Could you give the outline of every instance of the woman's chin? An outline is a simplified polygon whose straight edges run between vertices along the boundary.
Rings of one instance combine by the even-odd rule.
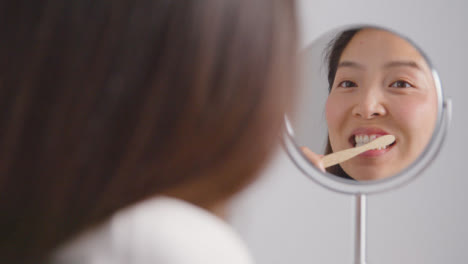
[[[347,172],[350,177],[358,181],[368,181],[379,180],[387,178],[392,176],[396,174],[395,172],[391,171],[387,171],[383,169],[374,168],[376,169],[374,169],[367,168],[360,170],[355,170],[357,169],[352,170],[348,173],[345,168],[345,172]]]

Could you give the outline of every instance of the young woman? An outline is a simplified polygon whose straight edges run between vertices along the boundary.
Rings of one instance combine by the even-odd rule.
[[[326,105],[326,117],[329,134],[329,139],[326,154],[362,145],[381,135],[390,134],[396,136],[396,141],[386,148],[368,151],[341,164],[329,168],[329,172],[345,178],[351,178],[360,181],[382,179],[396,174],[411,164],[422,152],[430,140],[437,119],[437,95],[431,70],[423,56],[411,43],[389,31],[375,28],[360,28],[343,32],[331,43],[328,55],[328,67],[329,94]],[[304,151],[318,167],[323,169],[320,156],[308,150]]]

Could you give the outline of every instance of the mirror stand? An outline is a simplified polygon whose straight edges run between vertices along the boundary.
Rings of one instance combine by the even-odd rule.
[[[354,264],[367,264],[366,257],[366,226],[367,206],[367,202],[366,198],[367,198],[365,194],[355,194],[355,226],[354,239],[355,243],[354,248]]]

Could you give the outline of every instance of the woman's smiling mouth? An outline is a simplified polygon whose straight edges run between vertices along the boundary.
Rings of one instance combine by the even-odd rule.
[[[381,129],[377,128],[359,128],[354,130],[348,141],[354,147],[359,147],[368,143],[379,137],[384,135],[388,135],[389,133]],[[382,155],[388,152],[396,143],[396,139],[393,143],[387,146],[367,151],[359,155],[361,156],[366,157],[374,157]]]

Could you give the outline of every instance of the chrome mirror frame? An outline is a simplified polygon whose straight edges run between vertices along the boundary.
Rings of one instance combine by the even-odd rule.
[[[282,144],[288,155],[298,168],[307,176],[318,184],[328,189],[339,193],[348,194],[371,194],[378,193],[394,189],[404,185],[415,179],[423,170],[427,168],[437,155],[445,139],[451,119],[452,104],[450,99],[445,98],[442,90],[442,86],[437,72],[424,52],[409,39],[404,36],[391,30],[379,26],[369,25],[355,25],[353,26],[347,26],[333,30],[337,32],[341,30],[358,27],[368,27],[380,29],[388,31],[405,39],[417,48],[428,63],[429,67],[431,68],[437,94],[438,105],[436,125],[431,140],[421,155],[411,165],[395,175],[382,180],[364,181],[359,182],[347,179],[341,178],[329,173],[324,173],[317,169],[304,155],[297,144],[294,139],[294,131],[289,118],[285,113],[284,120],[284,128],[282,136]]]

